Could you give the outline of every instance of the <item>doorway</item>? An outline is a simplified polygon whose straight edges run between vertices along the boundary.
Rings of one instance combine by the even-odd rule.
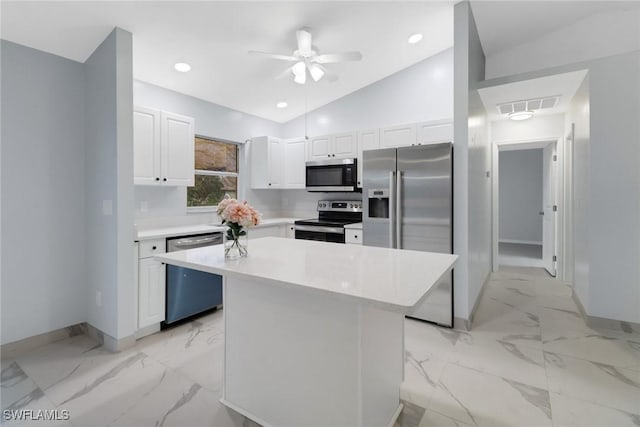
[[[494,272],[501,267],[534,267],[543,268],[552,276],[557,276],[560,250],[557,236],[558,220],[558,184],[559,180],[558,155],[558,140],[549,139],[537,141],[524,141],[502,142],[494,144],[494,175],[493,208],[494,238]]]

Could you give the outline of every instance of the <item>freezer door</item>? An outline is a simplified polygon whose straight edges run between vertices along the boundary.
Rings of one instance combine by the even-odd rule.
[[[452,253],[452,143],[437,144],[399,148],[397,158],[397,168],[398,182],[396,191],[398,195],[397,204],[398,220],[397,229],[398,248],[443,253]],[[444,325],[452,326],[452,278],[449,274],[438,286],[426,300],[413,314],[414,317]]]
[[[396,148],[388,149],[363,151],[363,244],[370,246],[385,247],[395,247],[394,223],[395,215],[395,203],[394,194],[396,186],[395,180],[396,172]]]

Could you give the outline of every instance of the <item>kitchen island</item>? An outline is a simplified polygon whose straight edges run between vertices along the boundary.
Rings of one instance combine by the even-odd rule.
[[[225,262],[222,245],[206,247],[156,256],[161,262],[223,275],[225,350],[222,403],[264,426],[372,427],[392,425],[400,412],[399,388],[404,376],[404,319],[451,269],[457,258],[453,255],[270,237],[250,241],[248,258]]]

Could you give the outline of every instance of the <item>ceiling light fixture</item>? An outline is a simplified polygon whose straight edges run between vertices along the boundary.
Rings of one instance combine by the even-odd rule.
[[[321,66],[317,64],[313,64],[309,67],[309,71],[314,81],[317,82],[323,77],[325,73]]]
[[[306,80],[306,65],[303,61],[299,61],[301,62],[298,62],[292,66],[292,71],[294,75],[294,81],[299,84],[305,84]]]
[[[287,107],[288,105],[288,103],[283,101],[282,102],[278,102],[276,105],[278,109],[279,108],[282,109]]]
[[[413,44],[415,44],[422,40],[423,36],[421,33],[417,33],[412,35],[411,35],[408,40],[408,43]]]
[[[528,119],[532,117],[534,113],[531,111],[521,111],[519,112],[515,112],[511,113],[508,115],[509,119],[517,121],[520,121]]]
[[[187,63],[179,62],[175,64],[174,67],[177,71],[185,73],[190,71],[191,70],[191,66]]]

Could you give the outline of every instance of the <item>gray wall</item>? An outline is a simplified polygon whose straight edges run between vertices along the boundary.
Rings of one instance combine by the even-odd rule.
[[[490,154],[486,113],[478,92],[478,85],[484,78],[484,55],[479,39],[473,16],[468,2],[460,2],[454,6],[454,157],[454,252],[460,256],[459,260],[454,270],[455,303],[455,317],[462,320],[469,320],[483,285],[490,271],[491,246],[490,233],[491,227],[490,182],[485,173],[490,169]]]
[[[538,214],[542,210],[543,178],[543,164],[542,149],[528,149],[526,150],[502,151],[499,155],[500,168],[499,191],[499,241],[535,244],[542,244],[542,217]]]
[[[133,237],[133,167],[132,56],[132,34],[116,28],[91,55],[85,63],[86,153],[86,209],[87,229],[86,236],[87,260],[88,300],[85,304],[89,307],[88,322],[92,325],[114,338],[122,338],[132,334],[135,327]],[[102,293],[101,306],[97,304],[96,292]]]
[[[252,137],[265,135],[278,136],[282,133],[280,124],[173,91],[140,81],[134,81],[134,104],[173,112],[195,118],[195,131],[197,135],[237,142],[243,142]],[[175,188],[135,186],[135,209],[136,221],[140,224],[153,222],[157,225],[162,216],[166,221],[207,222],[215,219],[214,214],[190,214],[190,218],[186,218],[186,188]],[[266,216],[280,215],[280,192],[271,190],[252,190],[247,187],[250,179],[247,164],[241,163],[241,172],[244,179],[239,185],[245,190],[243,196]],[[143,201],[149,207],[147,212],[140,211]]]
[[[453,49],[450,48],[335,101],[308,113],[308,136],[314,136],[338,132],[369,129],[429,120],[445,119],[453,117]],[[282,136],[287,138],[305,136],[304,115],[283,124]]]
[[[1,191],[2,197],[2,344],[86,321],[87,312],[85,278],[85,234],[84,99],[84,77],[82,64],[6,41],[1,41],[2,139]]]

